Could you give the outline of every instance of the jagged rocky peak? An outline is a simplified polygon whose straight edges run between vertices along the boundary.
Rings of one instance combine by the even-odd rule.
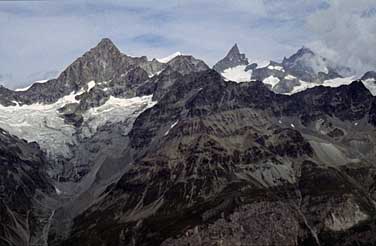
[[[241,65],[247,66],[249,64],[248,59],[247,59],[245,54],[241,53],[240,52],[237,44],[235,42],[235,44],[230,50],[224,58],[218,62],[213,66],[213,69],[220,73],[229,68],[235,67]]]
[[[114,49],[118,51],[119,52],[120,52],[114,44],[109,38],[103,38],[97,45],[94,49],[105,49],[110,50]]]
[[[312,50],[308,48],[303,46],[302,48],[301,48],[295,53],[288,58],[284,57],[283,62],[285,64],[293,63],[293,62],[302,57],[306,55],[312,56],[316,55],[315,54]]]
[[[58,80],[63,80],[67,83],[74,83],[81,86],[83,84],[88,82],[92,80],[97,81],[107,81],[112,79],[118,75],[122,72],[126,72],[130,65],[134,64],[138,60],[143,60],[142,58],[134,59],[122,54],[119,50],[113,43],[110,39],[104,37],[98,44],[98,45],[87,52],[81,57],[74,62],[59,76]]]

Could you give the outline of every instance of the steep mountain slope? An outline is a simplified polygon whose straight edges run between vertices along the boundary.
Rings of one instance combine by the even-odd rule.
[[[55,190],[51,184],[51,180],[47,176],[46,169],[48,164],[44,155],[36,143],[28,143],[11,135],[2,129],[0,129],[0,245],[8,246],[31,245],[44,244],[47,239],[48,227],[50,222],[49,217],[53,212],[52,208],[55,206],[53,199],[48,197],[55,194]]]
[[[137,119],[129,135],[130,141],[124,152],[113,161],[127,167],[121,178],[102,192],[99,200],[74,220],[72,231],[61,245],[184,245],[221,243],[225,245],[241,244],[250,245],[275,245],[283,239],[288,245],[329,243],[341,233],[354,239],[361,235],[352,227],[362,223],[372,223],[375,211],[373,186],[375,142],[375,100],[360,81],[337,88],[317,87],[292,96],[276,95],[260,82],[238,84],[224,81],[215,71],[207,71],[187,75],[175,82],[156,105],[142,113]],[[62,237],[52,233],[50,239],[51,245],[60,245]],[[365,180],[361,177],[362,167],[367,166],[370,171]],[[364,233],[371,235],[375,230],[370,227]],[[351,134],[356,127],[358,134]],[[356,239],[360,243],[364,239]]]

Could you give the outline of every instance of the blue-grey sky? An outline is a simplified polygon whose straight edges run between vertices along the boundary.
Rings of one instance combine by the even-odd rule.
[[[359,70],[376,69],[376,56],[373,55],[376,41],[376,1],[372,0],[218,0],[129,0],[117,1],[113,0],[71,1],[0,1],[0,82],[8,87],[13,88],[29,84],[31,79],[41,78],[46,72],[61,71],[74,60],[96,44],[104,37],[110,37],[123,53],[134,56],[146,55],[150,58],[166,56],[177,51],[195,56],[204,60],[211,66],[224,55],[236,41],[242,52],[246,53],[250,61],[265,59],[281,60],[285,56],[290,55],[303,45],[310,47],[328,57],[346,65],[353,65]]]

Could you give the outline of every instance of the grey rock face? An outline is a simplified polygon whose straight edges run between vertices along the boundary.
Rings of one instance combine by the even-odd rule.
[[[139,66],[143,69],[150,75],[154,75],[159,72],[166,68],[166,64],[158,62],[156,59],[152,59],[154,60],[142,64]]]
[[[245,71],[254,70],[258,67],[258,64],[257,63],[253,63],[248,65],[247,66],[245,69]]]
[[[8,135],[10,134],[0,128],[0,228],[0,244],[6,246],[14,246],[45,242],[46,239],[42,232],[46,224],[45,220],[51,212],[47,207],[41,208],[40,205],[44,203],[45,197],[55,192],[50,180],[45,172],[48,164],[43,152],[41,151],[36,143],[29,143],[14,136]]]
[[[239,65],[249,65],[248,60],[245,55],[246,54],[241,54],[237,45],[236,43],[230,50],[224,58],[218,62],[213,66],[213,69],[220,73],[222,73],[225,69],[238,66]]]
[[[279,63],[271,61],[269,65],[269,66],[261,68],[257,68],[253,70],[252,75],[252,80],[257,80],[262,81],[267,78],[271,76],[273,76],[280,79],[281,80],[287,75],[285,71],[274,69],[267,68],[270,66],[278,66],[283,67]]]
[[[186,74],[208,70],[209,68],[203,61],[195,58],[193,56],[181,55],[182,56],[177,56],[166,64],[173,69],[171,70],[174,70],[184,75]]]

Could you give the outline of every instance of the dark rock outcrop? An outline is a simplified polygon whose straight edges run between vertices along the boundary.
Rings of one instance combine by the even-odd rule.
[[[43,229],[46,225],[49,216],[51,212],[48,208],[39,207],[44,200],[49,195],[56,192],[51,184],[51,180],[47,177],[46,170],[48,164],[44,155],[36,143],[29,143],[14,136],[9,135],[6,131],[0,129],[0,245],[9,246],[29,245],[35,243],[43,243],[47,239],[43,237]]]

